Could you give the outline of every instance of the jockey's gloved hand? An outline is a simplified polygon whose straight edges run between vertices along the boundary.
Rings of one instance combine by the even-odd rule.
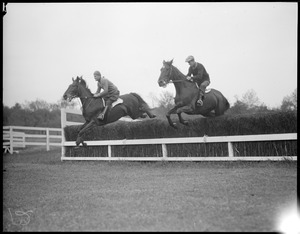
[[[192,77],[188,76],[185,78],[190,81],[193,81]]]

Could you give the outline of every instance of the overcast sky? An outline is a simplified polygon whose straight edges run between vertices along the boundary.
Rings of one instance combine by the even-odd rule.
[[[74,77],[82,75],[92,92],[96,92],[97,86],[93,76],[93,71],[98,70],[118,87],[121,93],[138,92],[152,106],[152,95],[158,96],[164,91],[175,93],[175,87],[171,84],[165,89],[157,85],[163,60],[174,60],[173,65],[186,75],[188,70],[188,64],[184,62],[188,55],[193,55],[197,61],[204,65],[211,78],[211,83],[209,87],[218,89],[226,96],[231,104],[249,90],[253,89],[261,102],[270,107],[279,107],[284,97],[291,94],[297,87],[297,26],[298,18],[297,3],[286,3],[282,2],[266,3],[154,3],[7,3],[7,13],[3,18],[3,104],[11,107],[17,102],[21,104],[39,99],[55,104],[60,99]]]

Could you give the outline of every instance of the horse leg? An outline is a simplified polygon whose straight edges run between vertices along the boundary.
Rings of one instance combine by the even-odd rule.
[[[228,101],[223,95],[223,94],[218,91],[214,90],[214,92],[212,92],[214,100],[214,101],[216,104],[213,110],[215,110],[215,116],[219,116],[224,114],[225,111],[229,109],[230,105]]]
[[[106,124],[111,123],[116,121],[122,117],[127,115],[126,108],[121,106],[122,105],[118,105],[111,109],[111,111],[107,113],[107,115],[106,120],[102,120],[96,119],[91,120],[86,126],[82,128],[78,134],[76,141],[76,148],[79,148],[80,143],[81,144],[84,146],[88,145],[84,142],[83,137],[83,135],[87,133],[92,127],[105,125]]]
[[[213,110],[211,111],[205,115],[203,116],[211,118],[218,116],[217,112],[215,111],[217,110]]]
[[[228,110],[230,106],[229,101],[228,103],[227,99],[223,98],[223,100],[219,100],[217,108],[215,110],[215,116],[219,116],[224,114],[226,110]]]
[[[171,119],[171,114],[175,114],[177,109],[178,109],[178,106],[176,106],[170,110],[167,114],[166,116],[168,121],[169,125],[174,128],[177,129],[176,123],[173,123]]]
[[[149,117],[150,118],[154,118],[157,116],[153,114],[149,111],[151,110],[146,109],[145,111],[146,113]]]
[[[122,117],[128,115],[126,107],[124,105],[118,104],[120,105],[117,105],[108,112],[107,115],[106,122],[101,122],[97,125],[103,125],[105,124],[114,122],[118,120]]]
[[[94,126],[96,125],[95,121],[93,120],[92,120],[86,124],[85,127],[83,127],[80,131],[77,136],[76,143],[76,148],[78,148],[81,143],[84,146],[86,146],[86,143],[84,143],[82,136],[89,130]]]
[[[188,126],[188,121],[183,119],[181,115],[183,113],[177,113],[179,120],[179,122],[183,124],[184,125]]]
[[[153,114],[152,114],[149,108],[150,107],[148,107],[144,105],[143,104],[140,108],[140,112],[141,110],[143,112],[141,116],[145,113],[150,117],[148,118],[154,118],[157,116]]]
[[[90,121],[86,121],[85,123],[81,125],[79,129],[77,134],[76,145],[75,149],[78,149],[81,142],[84,146],[84,144],[83,141],[81,137],[78,137],[79,133],[87,126],[88,123],[89,125]]]
[[[85,123],[81,125],[78,131],[78,134],[87,124],[91,121],[86,121]]]
[[[181,115],[184,111],[184,113],[189,113],[193,112],[193,110],[192,106],[184,106],[182,107],[177,109],[177,114],[179,118],[180,123],[185,124],[183,125],[188,125],[188,121],[184,120]]]

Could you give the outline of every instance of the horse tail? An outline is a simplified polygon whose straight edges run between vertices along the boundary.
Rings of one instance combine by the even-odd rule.
[[[139,105],[138,109],[139,113],[139,114],[138,118],[139,117],[145,118],[146,116],[143,114],[145,113],[151,118],[155,118],[156,116],[156,115],[152,113],[150,108],[148,104],[143,100],[141,96],[136,93],[129,93],[133,96],[137,98]]]
[[[129,93],[132,95],[137,98],[141,106],[142,104],[144,106],[145,104],[148,108],[149,106],[148,105],[139,94],[135,93]]]
[[[230,107],[230,104],[226,98],[225,99],[225,103],[226,109],[227,111]]]
[[[226,97],[224,97],[224,96],[220,91],[216,90],[215,89],[213,94],[215,95],[215,96],[217,104],[215,111],[216,116],[219,116],[224,114],[224,112],[228,110],[230,106],[230,105]]]

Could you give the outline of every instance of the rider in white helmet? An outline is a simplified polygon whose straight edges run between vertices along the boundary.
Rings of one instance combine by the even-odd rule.
[[[210,79],[209,75],[206,70],[202,64],[195,61],[194,57],[190,55],[186,58],[185,62],[188,62],[190,66],[188,72],[187,77],[185,77],[189,80],[198,84],[199,91],[197,99],[197,105],[198,105],[202,106],[203,104],[204,95],[206,87],[210,84]]]

